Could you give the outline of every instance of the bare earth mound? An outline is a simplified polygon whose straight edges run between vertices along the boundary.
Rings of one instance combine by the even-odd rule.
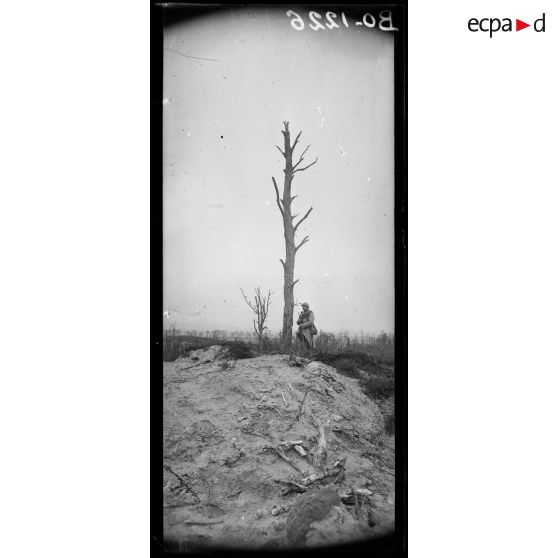
[[[216,346],[164,365],[164,534],[167,547],[186,551],[209,546],[256,548],[292,548],[327,545],[372,538],[393,531],[394,507],[393,438],[385,436],[383,419],[377,405],[363,394],[356,379],[346,377],[333,368],[316,361],[302,364],[284,355],[268,355],[237,361],[227,359],[227,349]]]

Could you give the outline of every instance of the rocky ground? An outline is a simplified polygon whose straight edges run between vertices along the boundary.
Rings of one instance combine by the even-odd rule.
[[[358,380],[344,376],[335,369],[316,361],[309,362],[282,355],[267,355],[241,360],[229,359],[226,348],[214,346],[164,365],[164,537],[166,546],[183,552],[201,547],[228,547],[274,549],[329,545],[371,538],[393,532],[394,519],[394,438],[385,433],[382,412],[376,404],[362,393]]]

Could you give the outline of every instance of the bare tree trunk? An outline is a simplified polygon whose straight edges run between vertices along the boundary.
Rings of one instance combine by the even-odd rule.
[[[276,201],[283,218],[285,245],[285,260],[280,259],[283,266],[284,276],[284,307],[281,345],[284,350],[290,350],[292,339],[292,335],[294,300],[294,285],[299,281],[294,279],[294,269],[296,253],[308,240],[308,235],[297,245],[295,245],[295,234],[298,227],[308,216],[312,210],[312,206],[296,224],[293,222],[297,215],[292,215],[291,205],[296,196],[291,196],[291,187],[295,173],[303,171],[315,164],[317,159],[305,167],[298,167],[304,159],[304,155],[310,146],[303,151],[297,163],[293,165],[293,153],[302,132],[299,133],[291,146],[290,138],[289,123],[285,121],[282,133],[284,137],[284,149],[276,148],[281,152],[285,159],[283,195],[280,200],[279,190],[275,178],[272,178],[276,194]]]

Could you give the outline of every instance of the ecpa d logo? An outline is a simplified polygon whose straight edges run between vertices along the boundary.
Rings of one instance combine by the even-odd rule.
[[[468,22],[468,29],[472,32],[488,32],[491,39],[493,34],[499,32],[505,32],[520,31],[532,25],[519,19],[515,19],[515,30],[513,27],[512,18],[484,18],[480,19],[476,18],[471,18]],[[532,27],[535,32],[545,32],[545,12],[542,16],[534,21]]]

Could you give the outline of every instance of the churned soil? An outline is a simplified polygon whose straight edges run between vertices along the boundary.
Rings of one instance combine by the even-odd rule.
[[[229,358],[226,347],[214,346],[164,365],[164,398],[163,443],[164,545],[167,549],[185,552],[204,547],[260,549],[313,547],[369,539],[392,532],[394,521],[394,438],[385,433],[383,416],[376,403],[364,395],[357,379],[342,375],[336,369],[316,361],[307,361],[282,355],[267,355],[241,360]]]

